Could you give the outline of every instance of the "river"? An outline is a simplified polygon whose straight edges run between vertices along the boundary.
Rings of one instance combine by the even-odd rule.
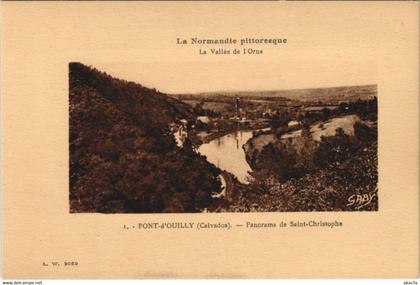
[[[235,175],[241,183],[248,183],[247,179],[248,173],[252,171],[246,160],[244,151],[242,147],[252,136],[252,131],[235,131],[235,132],[225,135],[202,145],[198,149],[199,153],[206,156],[208,161],[219,168]]]

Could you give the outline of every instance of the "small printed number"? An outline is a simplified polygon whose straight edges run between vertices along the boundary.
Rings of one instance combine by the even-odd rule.
[[[64,262],[64,265],[67,266],[77,266],[78,264],[78,262],[76,261],[73,261],[69,262]]]

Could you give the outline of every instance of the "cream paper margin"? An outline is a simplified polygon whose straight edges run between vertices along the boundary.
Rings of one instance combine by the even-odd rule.
[[[1,2],[1,48],[3,145],[3,269],[5,278],[247,278],[372,278],[413,278],[418,276],[418,135],[418,2],[240,2],[197,3],[143,2]],[[328,62],[340,57],[374,61],[376,65],[379,103],[379,212],[364,212],[209,214],[114,214],[69,214],[68,191],[68,61],[78,61],[88,64],[96,62],[142,62],[167,61],[197,61],[198,57],[191,47],[178,49],[173,42],[177,36],[207,35],[241,37],[245,35],[286,35],[289,40],[287,47],[276,51],[270,49],[262,58],[276,64],[279,52],[305,60],[313,58]],[[344,222],[344,227],[331,230],[325,228],[251,229],[184,231],[122,231],[123,224],[172,221],[183,222],[278,222],[292,220],[336,220]],[[42,261],[79,261],[78,267],[42,267]],[[360,49],[355,48],[351,54],[346,53],[346,41],[360,41]]]

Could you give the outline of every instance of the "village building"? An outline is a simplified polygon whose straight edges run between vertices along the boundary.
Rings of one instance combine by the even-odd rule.
[[[208,124],[210,123],[210,120],[208,116],[198,116],[196,120],[197,123]]]
[[[299,121],[293,120],[289,122],[288,125],[289,128],[298,126],[301,124],[298,122]]]

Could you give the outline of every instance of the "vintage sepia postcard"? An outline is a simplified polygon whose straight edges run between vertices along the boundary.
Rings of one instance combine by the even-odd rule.
[[[419,149],[419,6],[418,2],[255,2],[11,2],[1,2],[1,45],[2,151],[3,273],[5,279],[156,278],[417,278],[419,273],[419,167],[418,163]]]

